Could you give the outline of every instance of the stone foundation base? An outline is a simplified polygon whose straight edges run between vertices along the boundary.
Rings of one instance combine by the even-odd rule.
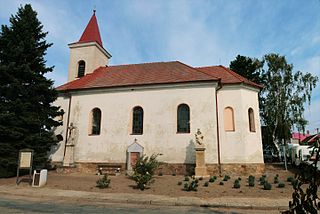
[[[126,163],[84,163],[76,162],[74,167],[63,167],[61,163],[51,163],[57,170],[57,172],[64,173],[80,172],[83,173],[93,173],[93,174],[97,173],[97,169],[100,164],[113,166],[116,165],[121,165],[121,174],[124,174],[126,171]],[[265,164],[221,164],[221,174],[236,175],[246,175],[265,174]],[[166,175],[170,175],[174,174],[179,175],[195,175],[195,164],[178,163],[170,164],[167,163],[160,166],[156,172],[156,175],[160,174]],[[207,171],[208,175],[219,175],[219,164],[206,164]]]

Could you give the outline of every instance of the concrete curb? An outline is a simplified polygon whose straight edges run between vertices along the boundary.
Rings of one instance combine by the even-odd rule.
[[[124,203],[142,205],[179,206],[187,206],[202,207],[221,208],[244,209],[263,210],[284,210],[288,209],[289,198],[272,199],[268,198],[243,198],[225,197],[205,199],[194,197],[182,196],[184,197],[170,197],[161,195],[141,194],[117,193],[103,193],[69,190],[65,190],[45,188],[37,188],[21,187],[13,185],[9,185],[5,186],[0,186],[0,197],[16,196],[21,198],[46,199],[52,199],[59,200],[63,199],[72,202],[72,201],[77,202],[82,200],[91,203]]]

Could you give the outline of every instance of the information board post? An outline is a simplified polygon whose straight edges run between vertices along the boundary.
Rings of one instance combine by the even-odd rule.
[[[19,157],[17,171],[17,177],[16,182],[17,186],[21,181],[20,179],[19,181],[19,174],[21,169],[29,170],[29,183],[31,186],[32,180],[32,171],[33,153],[34,151],[31,149],[23,149],[19,151]]]

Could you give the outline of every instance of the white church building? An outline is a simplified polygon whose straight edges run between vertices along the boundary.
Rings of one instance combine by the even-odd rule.
[[[245,173],[256,172],[261,172],[264,168],[259,111],[258,96],[261,86],[248,80],[223,66],[193,67],[178,61],[120,65],[108,66],[111,55],[103,46],[96,17],[94,13],[78,42],[69,44],[70,52],[70,60],[67,83],[58,87],[59,96],[54,105],[60,106],[64,113],[63,117],[59,118],[64,124],[54,131],[61,141],[53,148],[50,157],[54,165],[69,167],[79,171],[95,171],[100,165],[120,166],[123,171],[129,169],[138,157],[142,155],[162,154],[159,159],[167,163],[162,169],[164,174],[174,172],[180,174],[185,174],[187,170],[195,165],[195,133],[200,129],[205,147],[205,161],[210,174],[220,171],[236,171]]]

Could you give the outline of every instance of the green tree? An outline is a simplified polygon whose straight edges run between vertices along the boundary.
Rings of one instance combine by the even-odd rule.
[[[236,59],[230,62],[230,69],[236,72],[249,80],[259,84],[263,83],[263,79],[261,77],[261,70],[263,66],[264,62],[257,59],[239,55],[237,55]]]
[[[312,91],[315,87],[318,80],[317,76],[313,76],[309,73],[304,74],[300,71],[294,72],[292,64],[288,64],[285,57],[277,54],[267,54],[260,60],[253,58],[238,55],[230,64],[230,69],[252,81],[262,84],[264,87],[259,94],[260,115],[262,120],[263,130],[263,142],[266,143],[282,142],[280,141],[290,139],[292,130],[295,126],[299,130],[303,131],[307,123],[303,115],[304,111],[304,106],[307,101],[310,103],[311,95]]]
[[[292,130],[295,126],[299,130],[304,130],[305,126],[307,122],[304,117],[304,106],[307,101],[310,105],[312,91],[316,86],[319,77],[313,76],[309,73],[304,74],[300,71],[293,72],[293,65],[287,63],[285,56],[281,56],[277,54],[268,54],[264,56],[265,66],[262,72],[262,77],[264,81],[264,87],[260,95],[262,111],[261,112],[261,116],[262,122],[266,127],[271,136],[272,142],[281,142],[282,140],[286,141],[290,139]]]
[[[47,67],[45,59],[46,51],[52,44],[47,43],[45,39],[47,32],[43,32],[43,26],[37,18],[37,13],[32,9],[31,5],[28,4],[19,8],[17,14],[10,17],[10,26],[2,25],[0,35],[0,158],[0,177],[6,177],[15,175],[19,150],[25,148],[34,149],[34,165],[44,165],[48,158],[47,154],[51,147],[57,142],[53,137],[53,128],[61,124],[53,119],[61,114],[58,107],[52,106],[52,102],[57,98],[57,93],[53,86],[53,82],[43,75],[52,71],[54,67]]]

